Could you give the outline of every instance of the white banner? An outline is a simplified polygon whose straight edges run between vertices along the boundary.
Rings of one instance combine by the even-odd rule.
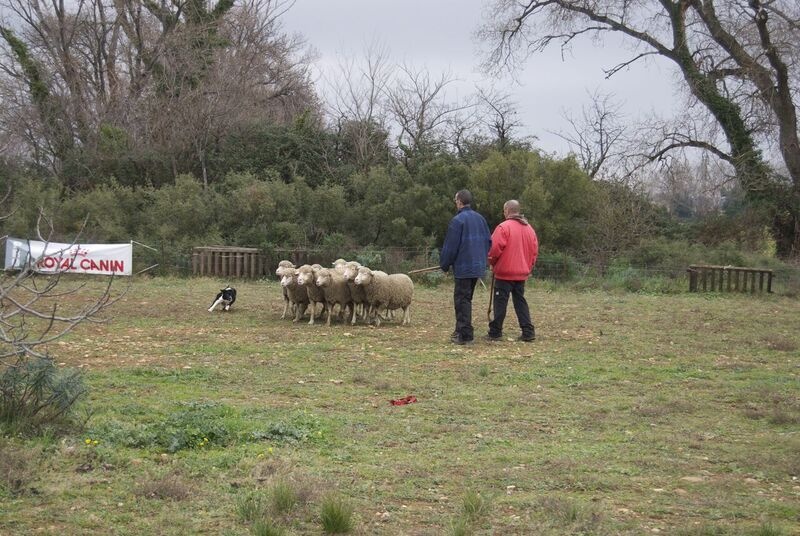
[[[132,275],[132,244],[68,244],[11,238],[6,238],[5,269],[21,269],[31,264],[35,271],[43,273],[82,273],[102,275]]]

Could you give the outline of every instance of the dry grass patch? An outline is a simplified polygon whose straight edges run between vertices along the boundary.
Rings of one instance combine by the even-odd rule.
[[[0,438],[0,496],[4,493],[11,495],[19,495],[27,493],[36,493],[37,491],[32,485],[38,477],[41,454],[41,448],[37,447],[32,449]]]
[[[193,495],[194,486],[190,483],[186,482],[182,477],[173,474],[146,480],[137,484],[135,494],[141,497],[152,499],[180,501],[184,500]]]
[[[762,339],[765,345],[768,349],[783,352],[794,352],[798,350],[798,344],[793,340],[781,335],[771,335],[773,336],[766,337]]]

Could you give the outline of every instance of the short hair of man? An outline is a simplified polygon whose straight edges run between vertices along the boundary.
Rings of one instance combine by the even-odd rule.
[[[505,201],[503,209],[512,214],[520,214],[520,203],[516,200],[512,200]]]
[[[461,204],[466,206],[467,205],[471,205],[472,201],[472,195],[470,191],[464,189],[456,192],[456,197]]]

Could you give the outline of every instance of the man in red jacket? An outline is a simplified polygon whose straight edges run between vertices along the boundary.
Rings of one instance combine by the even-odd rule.
[[[497,226],[492,235],[491,247],[487,258],[492,267],[495,279],[494,290],[494,318],[489,324],[489,333],[485,338],[490,341],[498,341],[502,339],[502,332],[509,296],[510,294],[522,333],[517,340],[528,342],[535,340],[535,331],[527,302],[524,296],[525,283],[534,267],[538,254],[538,241],[535,231],[520,212],[520,203],[515,200],[508,200],[503,207],[505,220]]]

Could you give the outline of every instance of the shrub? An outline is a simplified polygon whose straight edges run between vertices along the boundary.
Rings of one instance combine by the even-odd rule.
[[[237,498],[236,505],[236,511],[238,518],[245,522],[253,522],[266,519],[268,512],[268,502],[265,496],[260,493],[248,493]]]
[[[352,505],[343,498],[331,495],[325,498],[322,503],[321,510],[321,521],[324,531],[329,534],[343,534],[351,532],[354,528],[353,511]]]
[[[478,521],[488,515],[490,508],[490,501],[479,493],[471,490],[465,494],[463,501],[463,512],[466,517],[473,522]]]
[[[272,491],[272,499],[271,504],[273,511],[277,514],[287,514],[292,510],[299,501],[299,497],[297,491],[291,484],[284,480],[280,480],[274,484]]]
[[[65,426],[72,423],[76,403],[87,394],[82,374],[78,371],[58,368],[50,357],[30,357],[23,355],[17,358],[16,362],[6,367],[0,376],[0,425],[9,432],[14,433],[25,431],[37,433],[45,428]]]

